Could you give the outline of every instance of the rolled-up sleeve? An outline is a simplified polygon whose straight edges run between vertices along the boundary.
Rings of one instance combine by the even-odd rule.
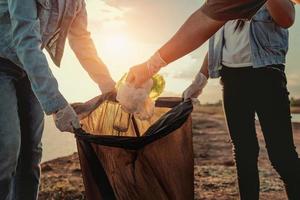
[[[215,20],[222,21],[227,21],[237,19],[251,19],[252,16],[263,6],[266,1],[267,0],[206,0],[202,7],[200,8],[204,14],[211,18]]]
[[[87,29],[87,13],[85,3],[86,2],[82,1],[82,5],[73,22],[68,36],[69,42],[72,49],[83,67],[88,73],[91,78],[98,84],[102,92],[109,92],[105,91],[113,88],[105,88],[109,85],[114,87],[114,81],[113,81],[109,72],[106,66],[102,61],[98,55],[93,41],[91,38],[90,32]]]
[[[25,70],[30,80],[32,88],[47,115],[51,114],[67,105],[67,102],[58,89],[58,84],[50,69],[46,58],[41,49],[41,45],[40,24],[37,15],[37,5],[36,0],[8,0],[8,6],[11,19],[12,29],[12,45],[15,50],[24,70]]]

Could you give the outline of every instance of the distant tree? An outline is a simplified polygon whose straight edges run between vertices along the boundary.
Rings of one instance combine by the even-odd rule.
[[[218,101],[213,103],[209,102],[210,103],[203,104],[201,105],[208,106],[222,106],[222,100],[218,100]]]
[[[291,97],[290,102],[291,106],[300,107],[300,99],[297,99],[293,97]]]
[[[223,105],[222,100],[219,100],[218,103],[217,101],[215,105],[220,106],[222,106]]]
[[[290,100],[290,105],[293,106],[295,101],[294,97],[291,97]]]

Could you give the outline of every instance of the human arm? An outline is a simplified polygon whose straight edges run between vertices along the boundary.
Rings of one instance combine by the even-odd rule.
[[[201,9],[199,9],[189,17],[187,21],[186,21],[172,38],[163,46],[158,50],[161,56],[166,63],[170,63],[186,55],[199,47],[205,42],[218,30],[225,24],[225,21],[217,21],[208,17],[203,13]]]
[[[276,23],[283,28],[287,28],[291,27],[294,23],[295,19],[295,9],[293,3],[289,0],[268,0],[266,4],[266,6],[271,16],[275,22]]]
[[[206,86],[208,78],[209,78],[208,67],[208,55],[207,53],[202,64],[202,66],[201,68],[195,77],[193,81],[189,86],[183,93],[183,98],[186,99],[192,98],[196,98],[201,94],[204,87]]]
[[[77,14],[75,19],[72,24],[68,37],[70,45],[84,69],[88,72],[89,76],[97,83],[102,93],[106,93],[112,91],[115,87],[115,83],[110,74],[106,66],[102,61],[98,55],[94,43],[91,38],[90,32],[88,32],[87,27],[87,13],[84,0],[82,2],[82,6]]]
[[[18,58],[21,63],[22,67],[26,72],[31,83],[32,88],[47,115],[48,114],[52,114],[68,105],[68,103],[58,90],[58,84],[55,78],[51,72],[46,58],[40,47],[42,43],[41,39],[39,23],[37,16],[37,4],[36,0],[8,0],[8,8],[11,20],[12,40],[12,44],[16,52]]]
[[[225,21],[217,21],[212,19],[207,16],[199,9],[188,19],[174,36],[163,46],[159,49],[157,53],[153,56],[146,62],[142,64],[132,67],[130,70],[127,81],[132,83],[138,87],[153,76],[154,74],[158,72],[160,68],[165,66],[170,63],[184,56],[194,50],[200,46],[208,39],[220,28],[224,25]],[[153,62],[153,60],[160,60],[160,62]]]
[[[60,131],[67,131],[72,132],[74,128],[80,128],[79,121],[76,114],[65,99],[58,90],[58,84],[49,67],[45,56],[41,49],[41,39],[39,23],[37,16],[37,7],[36,0],[8,0],[8,7],[11,19],[12,33],[12,44],[16,51],[17,56],[30,81],[33,90],[47,115],[53,114],[54,118],[56,118],[55,123],[57,127]]]
[[[240,19],[250,19],[265,2],[265,0],[242,0],[244,1],[236,0],[232,1],[222,0],[207,0],[205,4],[190,17],[173,37],[161,48],[154,55],[154,57],[161,58],[162,63],[168,64],[182,57],[200,46],[229,20]],[[151,72],[156,72],[160,70],[158,69],[166,65],[160,65],[156,66],[150,65],[152,58],[150,58],[147,62],[133,67],[130,70],[127,81],[133,83],[137,88],[141,85],[153,75]]]

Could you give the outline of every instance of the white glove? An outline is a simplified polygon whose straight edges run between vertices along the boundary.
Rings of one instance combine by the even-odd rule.
[[[128,74],[126,81],[131,84],[137,88],[140,88],[148,81],[157,73],[158,73],[161,68],[166,66],[167,64],[161,57],[159,52],[156,52],[147,62],[137,65],[131,68]]]
[[[207,79],[205,75],[203,73],[199,72],[196,76],[194,81],[192,83],[183,93],[183,97],[185,100],[191,98],[196,98],[201,94],[203,89],[206,85],[208,80]]]
[[[79,120],[73,108],[69,105],[68,105],[54,114],[53,113],[53,118],[55,122],[56,127],[62,132],[74,132],[74,129],[78,129],[81,128]]]
[[[149,98],[149,94],[153,85],[153,80],[151,79],[144,83],[141,88],[135,88],[132,84],[128,83],[127,82],[120,86],[116,98],[126,112],[134,114],[137,114],[137,117],[143,120],[148,119],[153,116],[154,108],[154,102]]]
[[[102,93],[103,94],[110,92],[114,90],[115,90],[115,85],[116,85],[115,81],[111,79],[106,79],[108,80],[103,81],[105,80],[100,81],[102,82],[98,84],[98,86]]]
[[[157,73],[158,73],[161,68],[167,66],[167,64],[162,58],[159,52],[157,51],[146,63],[150,77],[151,77]]]

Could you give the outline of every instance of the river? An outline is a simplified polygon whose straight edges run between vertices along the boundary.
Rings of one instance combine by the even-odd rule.
[[[293,114],[292,117],[292,121],[295,122],[299,122],[300,124],[300,114]]]

